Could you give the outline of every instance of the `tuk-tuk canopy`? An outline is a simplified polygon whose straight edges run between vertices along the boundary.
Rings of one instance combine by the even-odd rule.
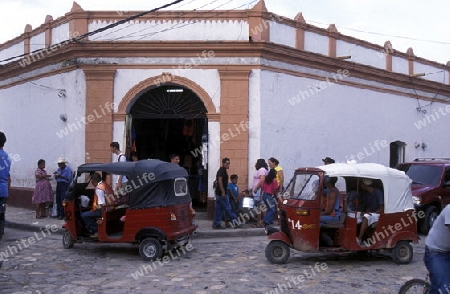
[[[107,164],[93,163],[80,165],[77,170],[78,173],[101,171],[118,175],[125,175],[129,178],[142,178],[145,173],[149,182],[158,182],[182,177],[183,178],[188,177],[187,171],[179,166],[179,165],[154,159],[147,159],[134,162],[116,162]]]
[[[125,175],[128,180],[127,185],[121,187],[129,196],[129,205],[131,209],[137,209],[188,203],[192,202],[187,184],[188,172],[177,164],[153,159],[148,159],[135,162],[117,162],[106,164],[92,163],[94,164],[84,164],[78,167],[77,171],[78,175],[84,173],[97,172],[99,171],[117,175]]]
[[[384,190],[384,212],[387,213],[402,212],[407,210],[414,209],[411,191],[411,179],[402,171],[374,163],[358,163],[352,164],[337,163],[320,166],[318,168],[324,171],[327,176],[334,177],[358,177],[363,178],[378,179],[382,181]]]

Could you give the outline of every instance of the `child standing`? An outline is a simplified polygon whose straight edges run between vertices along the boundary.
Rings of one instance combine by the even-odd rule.
[[[227,188],[227,192],[230,205],[232,209],[236,216],[238,216],[239,200],[239,189],[237,185],[238,180],[238,176],[236,174],[232,174],[230,178],[231,182],[228,184]]]

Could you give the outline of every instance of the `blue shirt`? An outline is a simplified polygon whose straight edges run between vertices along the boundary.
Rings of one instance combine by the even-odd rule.
[[[363,195],[365,207],[364,208],[364,212],[373,212],[377,211],[380,207],[380,205],[384,205],[384,201],[383,192],[377,188],[373,188],[373,190],[371,193],[367,191],[364,191]]]
[[[2,149],[0,149],[0,197],[8,197],[8,178],[10,177],[10,173],[11,161],[7,153]]]
[[[229,197],[233,197],[234,196],[230,194],[229,191],[230,190],[235,194],[233,195],[237,197],[239,193],[238,192],[238,186],[233,183],[229,183],[227,187],[227,194]]]
[[[59,182],[66,183],[70,183],[70,182],[72,178],[72,173],[71,169],[67,166],[65,166],[65,167],[62,171],[61,168],[58,168],[57,173],[63,177],[66,177],[64,178],[57,178],[56,181]],[[65,179],[66,178],[68,179]]]

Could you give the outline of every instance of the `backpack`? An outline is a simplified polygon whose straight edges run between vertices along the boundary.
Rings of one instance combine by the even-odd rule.
[[[126,160],[126,162],[129,162],[130,161],[129,158],[127,158],[124,154],[120,154],[118,158],[118,162],[120,162],[121,157],[124,156],[125,156]]]

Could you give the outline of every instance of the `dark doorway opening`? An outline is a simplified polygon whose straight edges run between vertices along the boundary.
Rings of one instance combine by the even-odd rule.
[[[395,168],[399,163],[401,163],[405,162],[405,149],[406,143],[401,141],[395,141],[390,143],[390,166],[391,168]]]
[[[166,85],[148,91],[138,98],[131,108],[129,116],[131,120],[128,130],[128,134],[130,150],[136,151],[139,159],[159,159],[168,162],[170,154],[178,154],[180,158],[180,165],[186,169],[189,175],[189,181],[190,193],[193,200],[194,208],[199,209],[206,208],[208,182],[205,161],[202,157],[202,145],[207,137],[207,127],[206,108],[198,96],[190,90],[176,85]]]

